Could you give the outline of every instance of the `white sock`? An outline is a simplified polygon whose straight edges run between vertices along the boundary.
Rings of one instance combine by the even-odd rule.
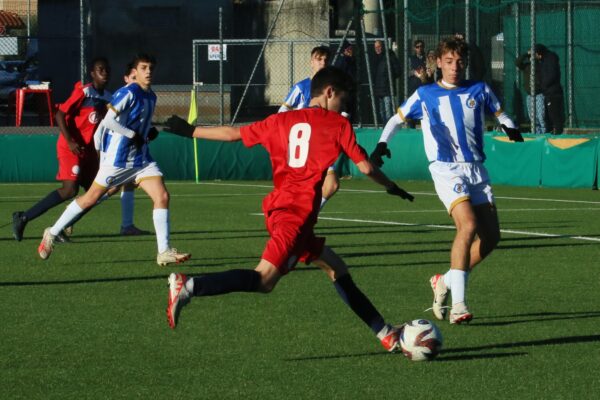
[[[134,191],[122,191],[120,196],[121,202],[122,221],[121,226],[124,227],[128,227],[133,225],[134,203]]]
[[[323,197],[322,198],[320,206],[320,210],[322,210],[322,209],[327,202],[329,200]]]
[[[60,217],[50,229],[50,233],[55,236],[59,234],[66,226],[70,222],[81,213],[84,211],[77,203],[74,199],[67,207]]]
[[[468,272],[456,269],[450,269],[446,275],[449,275],[450,279],[450,286],[447,286],[450,288],[452,295],[452,304],[465,303],[465,295],[467,283],[468,276]]]
[[[185,287],[188,292],[190,296],[193,296],[194,290],[194,278],[190,277],[187,281],[186,280]]]
[[[158,252],[161,253],[169,249],[169,229],[170,231],[169,222],[169,209],[153,209],[153,219],[158,247]]]

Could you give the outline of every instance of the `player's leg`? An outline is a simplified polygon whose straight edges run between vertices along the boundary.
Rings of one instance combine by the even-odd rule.
[[[388,351],[393,351],[397,349],[400,330],[386,323],[383,317],[378,311],[368,298],[356,285],[351,276],[345,263],[331,248],[324,246],[320,256],[312,262],[321,268],[328,276],[332,281],[338,293],[342,299],[352,310],[374,333]]]
[[[276,266],[262,258],[255,270],[236,269],[187,278],[184,274],[172,273],[169,277],[169,295],[166,313],[169,326],[174,329],[177,324],[181,310],[194,297],[220,295],[235,292],[249,292],[268,293],[273,290],[282,275]]]
[[[136,185],[133,182],[123,185],[120,196],[122,221],[121,223],[120,234],[124,236],[132,236],[149,234],[150,232],[142,230],[136,227],[134,223],[135,192]]]
[[[320,208],[322,209],[328,200],[338,191],[339,187],[339,179],[335,170],[333,166],[328,169],[326,177],[323,183],[322,190],[322,198]]]
[[[158,249],[157,262],[159,265],[164,266],[173,263],[180,263],[189,259],[191,254],[178,252],[177,249],[171,247],[169,239],[170,229],[169,204],[170,197],[162,178],[160,171],[153,171],[150,167],[150,171],[146,171],[138,176],[139,187],[146,192],[153,202],[153,221],[155,229]]]
[[[493,251],[496,247],[500,240],[500,230],[496,207],[494,204],[488,203],[474,206],[473,208],[477,222],[477,234],[471,246],[470,255],[470,271]]]
[[[65,210],[52,227],[45,229],[42,240],[38,248],[38,253],[42,259],[47,259],[52,253],[56,237],[61,231],[86,210],[90,208],[97,203],[100,198],[106,193],[107,188],[94,183],[84,195],[76,199],[69,204]]]

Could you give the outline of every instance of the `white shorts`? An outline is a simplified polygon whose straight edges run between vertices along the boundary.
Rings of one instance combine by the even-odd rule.
[[[110,188],[134,181],[137,183],[146,178],[157,177],[162,177],[163,175],[156,162],[152,162],[143,167],[124,168],[107,165],[101,165],[94,181],[95,184],[106,188]]]
[[[469,163],[464,162],[458,163],[435,161],[430,164],[429,167],[434,183],[436,191],[440,199],[450,214],[455,205],[463,201],[470,201],[471,205],[490,204],[494,204],[494,198],[487,171],[481,162]]]

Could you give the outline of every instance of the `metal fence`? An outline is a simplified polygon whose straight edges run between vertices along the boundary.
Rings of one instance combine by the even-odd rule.
[[[310,0],[177,2],[155,0],[151,3],[108,0],[104,2],[78,1],[79,7],[62,5],[51,21],[38,21],[38,1],[14,0],[3,2],[5,11],[17,14],[22,23],[10,28],[0,16],[0,54],[11,52],[15,54],[0,56],[0,66],[12,73],[39,49],[39,69],[35,61],[26,66],[27,76],[35,78],[51,77],[57,101],[65,100],[74,82],[84,76],[83,68],[92,57],[101,54],[114,61],[112,86],[120,85],[119,68],[135,50],[150,48],[159,58],[159,70],[154,88],[159,98],[155,122],[159,123],[171,113],[188,114],[191,89],[196,90],[199,120],[203,124],[238,123],[256,120],[274,112],[282,102],[293,83],[308,76],[310,51],[316,45],[329,45],[335,55],[344,36],[354,44],[357,87],[357,106],[353,122],[358,125],[381,125],[373,99],[373,42],[381,38],[387,49],[392,49],[402,65],[399,78],[391,81],[396,106],[407,97],[412,70],[410,60],[416,39],[423,40],[426,52],[435,48],[441,37],[462,33],[472,50],[469,75],[486,80],[501,98],[505,109],[527,129],[530,122],[526,111],[524,77],[515,66],[514,60],[537,43],[542,43],[559,56],[567,127],[574,128],[600,127],[600,110],[592,102],[600,86],[600,31],[600,1],[566,0],[378,0],[348,1]],[[1,123],[11,124],[10,104],[3,100],[0,87]],[[480,57],[480,69],[475,68],[474,53]],[[205,15],[203,22],[198,22],[200,8]],[[114,46],[115,39],[130,46]],[[48,3],[40,2],[39,8],[49,9]],[[115,26],[127,26],[128,31],[119,31]],[[35,117],[30,119],[30,125],[39,123]]]

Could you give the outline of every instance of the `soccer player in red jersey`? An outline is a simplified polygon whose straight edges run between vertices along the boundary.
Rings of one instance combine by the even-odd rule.
[[[412,196],[400,188],[370,163],[364,150],[357,143],[350,122],[339,114],[352,87],[351,77],[335,67],[325,67],[314,76],[311,83],[311,100],[309,108],[272,115],[266,119],[244,127],[218,127],[212,128],[192,127],[179,117],[172,116],[167,123],[169,131],[184,136],[224,141],[242,141],[248,147],[260,144],[268,151],[272,164],[274,189],[263,201],[263,210],[268,231],[270,235],[260,261],[254,270],[237,269],[187,278],[184,274],[172,273],[169,278],[169,296],[167,316],[170,327],[175,328],[181,309],[194,296],[209,296],[235,292],[271,292],[281,277],[293,269],[298,261],[316,264],[328,275],[343,300],[370,328],[389,352],[397,349],[400,328],[389,325],[369,300],[354,283],[343,260],[331,249],[324,244],[325,239],[316,237],[313,230],[319,211],[322,184],[328,170],[342,150],[357,166],[361,172],[386,188],[387,192],[412,201]]]
[[[93,59],[89,71],[92,82],[85,85],[81,82],[77,82],[71,95],[65,102],[61,104],[56,114],[56,121],[61,133],[57,142],[57,156],[59,163],[59,168],[56,179],[62,182],[62,187],[50,193],[28,210],[13,212],[13,235],[17,241],[21,241],[26,224],[57,205],[75,196],[78,192],[80,186],[87,190],[90,186],[98,169],[98,156],[94,147],[93,138],[94,132],[106,112],[106,107],[111,99],[111,93],[105,89],[110,76],[110,67],[106,58],[101,57]]]

